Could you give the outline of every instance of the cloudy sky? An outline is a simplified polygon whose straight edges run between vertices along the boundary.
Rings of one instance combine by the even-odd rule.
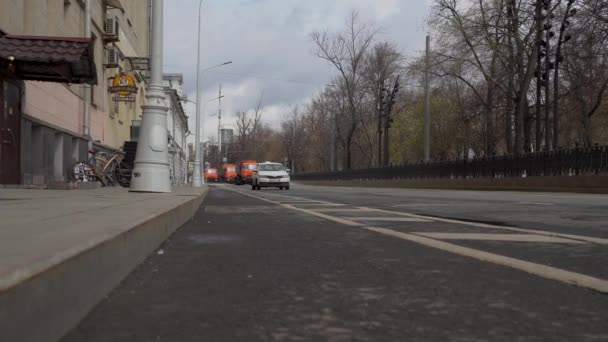
[[[424,49],[425,21],[429,12],[430,0],[203,0],[202,57],[203,68],[229,61],[233,64],[209,70],[203,76],[203,98],[205,103],[204,140],[212,135],[217,136],[218,116],[209,116],[217,113],[218,106],[217,101],[207,102],[217,96],[219,85],[222,84],[222,91],[225,96],[222,100],[222,126],[231,127],[234,123],[236,111],[253,109],[264,91],[263,120],[276,128],[289,112],[290,106],[305,103],[330,81],[336,72],[327,63],[312,54],[314,46],[307,35],[314,30],[340,31],[345,27],[346,17],[354,10],[358,11],[363,21],[383,30],[376,40],[390,40],[408,57]],[[184,74],[184,89],[191,101],[196,99],[197,17],[199,0],[165,0],[164,72],[179,72]],[[194,105],[189,104],[186,108],[190,117],[190,130],[195,131]]]

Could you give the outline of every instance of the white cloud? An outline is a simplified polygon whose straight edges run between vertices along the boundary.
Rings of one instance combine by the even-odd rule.
[[[284,114],[289,112],[290,106],[305,103],[335,75],[335,71],[323,61],[312,55],[313,46],[308,35],[311,31],[327,29],[331,31],[343,30],[346,18],[352,10],[358,10],[362,19],[384,29],[379,38],[394,41],[407,55],[423,49],[426,28],[424,24],[431,0],[234,0],[208,1],[204,0],[202,65],[206,67],[232,60],[233,64],[210,70],[205,73],[203,81],[203,97],[206,101],[217,96],[218,87],[221,82],[225,96],[222,103],[223,123],[234,121],[234,113],[239,110],[251,110],[257,103],[261,92],[264,91],[264,121],[275,127],[279,126]],[[198,0],[165,0],[165,72],[183,72],[185,81],[185,90],[190,100],[195,100],[195,81],[196,73]],[[217,116],[205,117],[204,134],[205,138],[217,131]],[[190,131],[195,131],[194,106],[187,103],[186,108],[190,117]],[[217,113],[217,102],[205,104],[204,113]]]

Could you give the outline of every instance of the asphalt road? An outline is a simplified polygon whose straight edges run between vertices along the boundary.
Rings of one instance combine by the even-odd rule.
[[[471,341],[608,341],[608,197],[595,195],[344,188],[293,186],[291,191],[252,191],[245,186],[214,185],[194,220],[180,229],[101,303],[62,341]]]

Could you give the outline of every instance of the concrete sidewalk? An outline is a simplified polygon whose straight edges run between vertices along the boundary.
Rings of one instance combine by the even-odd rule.
[[[193,217],[207,192],[207,188],[199,189],[185,187],[168,194],[153,194],[131,193],[121,188],[109,188],[81,191],[0,190],[0,341],[56,341],[72,327],[100,300],[153,251],[174,231]]]

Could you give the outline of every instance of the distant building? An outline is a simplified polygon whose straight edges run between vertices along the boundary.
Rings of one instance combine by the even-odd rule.
[[[173,185],[181,185],[186,182],[187,168],[187,150],[186,135],[188,131],[188,118],[185,113],[182,105],[183,97],[183,74],[163,74],[163,84],[169,105],[167,120],[168,135],[169,141],[169,160],[171,180]]]
[[[233,145],[233,129],[227,129],[225,128],[220,130],[221,138],[221,152],[220,150],[221,158],[222,160],[228,157],[229,150],[231,150]]]

